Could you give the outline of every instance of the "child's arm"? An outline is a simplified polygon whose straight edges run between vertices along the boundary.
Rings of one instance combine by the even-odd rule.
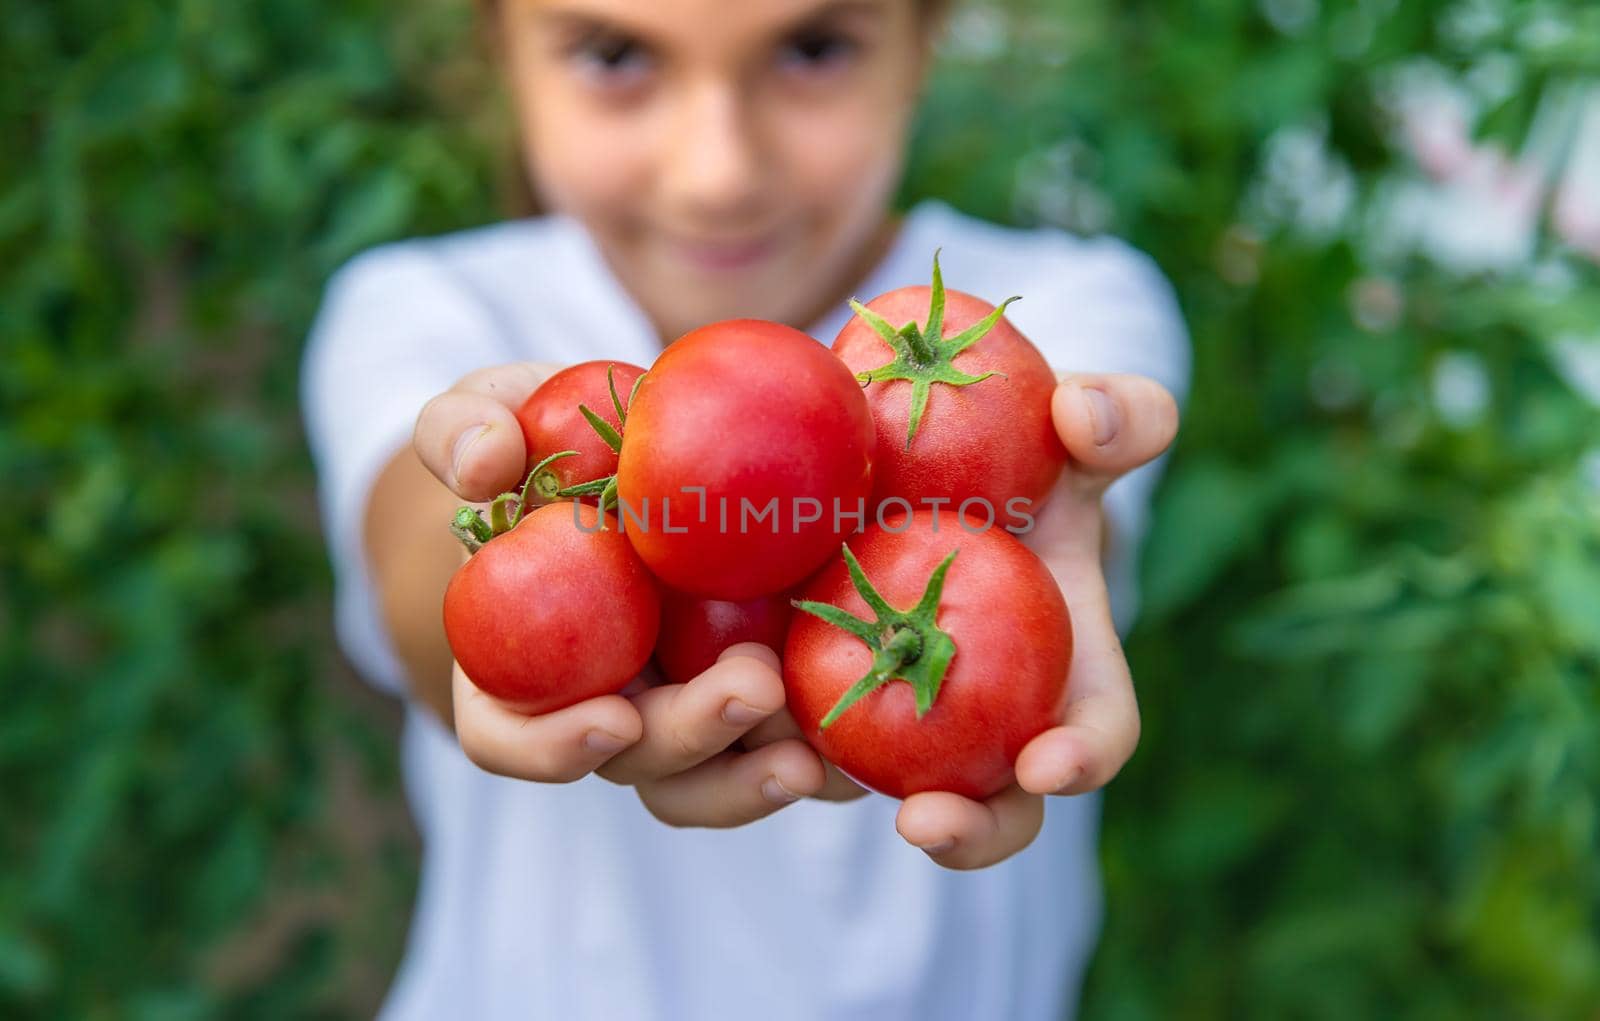
[[[433,477],[409,446],[396,453],[374,482],[365,508],[362,531],[369,569],[383,620],[412,697],[433,711],[448,726],[453,726],[451,683],[452,656],[445,638],[441,610],[442,596],[452,575],[462,562],[461,544],[445,527],[460,501]]]

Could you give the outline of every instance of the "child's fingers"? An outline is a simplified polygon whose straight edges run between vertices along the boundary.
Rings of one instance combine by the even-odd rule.
[[[641,720],[631,701],[619,695],[601,696],[549,714],[531,716],[517,713],[474,686],[458,665],[453,672],[454,719],[457,736],[464,753],[471,761],[488,772],[529,781],[564,783],[582,778],[619,751],[638,740],[643,731]]]
[[[482,394],[513,410],[519,407],[536,388],[557,371],[558,365],[538,362],[514,362],[479,369],[465,375],[451,387],[451,391]]]
[[[1024,789],[1037,794],[1075,794],[1099,788],[1112,779],[1133,753],[1141,734],[1140,715],[1132,675],[1112,616],[1107,589],[1098,559],[1083,551],[1050,550],[1047,540],[1041,552],[1057,581],[1072,615],[1073,648],[1061,725],[1039,735],[1025,746],[1016,763],[1018,781]]]
[[[432,473],[465,500],[485,501],[520,484],[526,468],[526,449],[514,411],[554,369],[538,363],[514,363],[480,370],[462,378],[453,388],[429,401],[419,413],[412,442],[419,456]]]
[[[421,460],[434,475],[464,500],[482,502],[517,486],[526,467],[525,441],[514,412],[492,399],[480,394],[450,391],[431,399],[419,414],[412,442]]]
[[[905,840],[925,851],[936,863],[951,869],[976,869],[991,866],[1021,851],[1034,840],[1043,824],[1044,800],[1013,785],[985,801],[975,801],[950,792],[924,792],[906,798],[897,815],[896,828]]]
[[[1028,792],[1042,794],[1076,795],[1095,790],[1109,783],[1131,757],[1139,739],[1140,723],[1137,708],[1118,707],[1112,704],[1120,700],[1111,695],[1081,700],[1068,715],[1078,721],[1053,728],[1037,736],[1024,747],[1016,762],[1016,773],[1019,786]]]
[[[1052,398],[1052,411],[1055,427],[1069,453],[1069,464],[1045,500],[1035,508],[1032,528],[1021,537],[1060,574],[1061,566],[1075,564],[1098,573],[1103,552],[1104,530],[1101,496],[1118,477],[1160,455],[1171,444],[1177,425],[1177,407],[1169,392],[1156,381],[1137,375],[1061,374]]]
[[[838,802],[852,801],[863,797],[868,793],[868,789],[858,784],[827,760],[822,759],[826,776],[823,786],[810,796],[818,800]]]
[[[820,789],[824,782],[823,762],[805,742],[790,738],[748,753],[726,751],[686,771],[636,787],[642,802],[652,814],[668,825],[725,828],[750,823]]]
[[[770,649],[755,643],[742,643],[725,650],[714,665],[687,683],[661,686],[641,692],[633,700],[643,721],[644,739],[609,761],[599,772],[602,777],[620,784],[638,784],[682,772],[721,752],[752,727],[784,707],[784,692],[777,657]]]
[[[1178,405],[1168,390],[1151,378],[1129,374],[1064,374],[1052,397],[1052,412],[1057,431],[1070,456],[1068,471],[1076,486],[1098,493],[1118,477],[1156,458],[1172,444],[1178,425]]]
[[[1061,725],[1038,736],[1024,748],[1016,763],[1018,780],[1023,789],[1035,793],[1075,794],[1095,789],[1110,781],[1133,753],[1140,736],[1140,719],[1133,679],[1116,627],[1098,551],[1098,538],[1089,541],[1082,536],[1097,536],[1100,509],[1094,505],[1092,517],[1077,512],[1092,506],[1068,499],[1047,504],[1039,517],[1038,527],[1025,539],[1049,567],[1070,610],[1073,648]]]
[[[804,739],[799,727],[785,707],[760,723],[741,738],[741,743],[747,751],[753,751],[785,739]],[[818,800],[835,801],[851,801],[867,794],[867,789],[856,783],[824,757],[823,761],[827,778],[822,788],[810,796]]]

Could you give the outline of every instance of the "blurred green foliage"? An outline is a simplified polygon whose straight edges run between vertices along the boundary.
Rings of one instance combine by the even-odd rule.
[[[1600,274],[1548,230],[1548,192],[1572,139],[1549,151],[1528,256],[1475,267],[1402,231],[1420,175],[1397,130],[1397,82],[1466,82],[1478,141],[1528,155],[1572,88],[1600,80],[1600,9],[1585,3],[1063,0],[962,5],[923,112],[904,198],[935,194],[989,218],[1119,232],[1152,253],[1175,282],[1195,339],[1195,387],[1148,546],[1144,617],[1130,644],[1146,719],[1142,749],[1106,798],[1107,928],[1084,1005],[1089,1018],[1588,1018],[1600,1004],[1600,421],[1573,360],[1600,343]],[[47,1017],[337,1016],[370,1013],[398,954],[413,874],[383,717],[340,676],[329,635],[326,577],[294,400],[299,343],[330,269],[371,243],[490,220],[505,184],[497,115],[465,3],[63,3],[17,6],[0,26],[0,429],[0,657],[6,706],[0,714],[0,1014]]]
[[[397,19],[388,3],[71,2],[9,7],[0,28],[0,339],[0,445],[4,707],[0,722],[0,1014],[9,1017],[268,1017],[371,1014],[400,950],[415,863],[395,806],[396,768],[370,706],[338,699],[326,572],[295,398],[299,345],[327,274],[359,248],[402,234],[491,217],[493,186],[464,120],[443,115],[467,11],[416,9]]]

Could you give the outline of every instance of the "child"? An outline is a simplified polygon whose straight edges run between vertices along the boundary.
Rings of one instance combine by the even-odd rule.
[[[1175,393],[1187,382],[1187,341],[1168,287],[1149,261],[1118,242],[990,226],[928,201],[898,220],[887,211],[944,4],[927,0],[652,0],[498,0],[485,11],[500,42],[533,185],[551,215],[377,249],[355,260],[332,281],[306,357],[304,395],[336,575],[339,638],[365,676],[411,701],[403,743],[406,783],[424,840],[424,868],[407,954],[383,1016],[398,1019],[477,1018],[1050,1019],[1069,1016],[1099,926],[1095,791],[1114,775],[1138,742],[1138,709],[1112,621],[1132,613],[1132,561],[1156,467],[1176,428]],[[517,483],[525,453],[511,410],[556,366],[606,357],[648,366],[667,341],[702,323],[744,315],[783,321],[830,342],[850,315],[845,299],[926,281],[935,248],[950,286],[992,299],[1024,295],[1006,314],[1067,376],[1052,398],[1056,426],[1073,459],[1028,541],[1052,567],[1072,610],[1076,644],[1066,719],[1029,745],[1017,762],[1018,784],[983,804],[937,792],[899,801],[864,793],[797,738],[772,650],[741,644],[687,685],[632,689],[540,717],[522,717],[479,692],[453,668],[440,623],[441,593],[462,555],[445,525],[459,500],[482,500]]]

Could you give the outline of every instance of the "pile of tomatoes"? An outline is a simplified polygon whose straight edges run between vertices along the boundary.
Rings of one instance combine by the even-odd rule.
[[[779,649],[789,712],[817,751],[863,785],[896,797],[933,789],[986,798],[1013,781],[1012,764],[1026,742],[1058,721],[1073,647],[1069,612],[1049,569],[1013,533],[1026,530],[1067,461],[1049,413],[1055,375],[1038,350],[1004,318],[1004,308],[943,286],[936,254],[931,286],[904,287],[861,305],[829,349],[796,329],[763,320],[730,320],[695,329],[669,345],[649,369],[604,360],[572,366],[549,378],[518,410],[532,467],[522,491],[502,495],[483,513],[463,507],[451,527],[473,553],[452,580],[443,603],[447,638],[465,674],[481,689],[530,715],[624,689],[653,659],[666,682],[687,683],[733,644],[752,640]]]

